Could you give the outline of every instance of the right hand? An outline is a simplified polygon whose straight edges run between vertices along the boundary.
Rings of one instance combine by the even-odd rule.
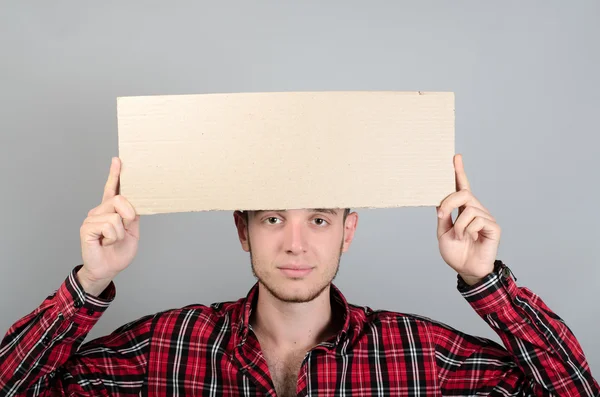
[[[108,285],[112,279],[132,262],[137,252],[139,237],[139,217],[134,208],[125,197],[119,195],[119,178],[121,167],[120,159],[116,156],[112,161],[101,204],[88,212],[88,216],[84,221],[80,229],[81,246],[82,252],[83,266],[79,271],[78,276],[84,279],[87,284],[91,283]]]

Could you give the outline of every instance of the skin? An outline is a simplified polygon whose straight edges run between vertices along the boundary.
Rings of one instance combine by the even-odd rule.
[[[282,211],[249,212],[247,224],[241,212],[235,211],[234,216],[241,245],[245,251],[250,253],[253,271],[259,282],[258,307],[252,320],[256,333],[261,333],[276,345],[289,348],[301,347],[308,348],[319,343],[332,333],[335,326],[329,299],[330,285],[337,272],[341,254],[349,249],[358,221],[358,213],[352,212],[343,220],[344,209],[327,210],[333,213],[322,210],[293,209]],[[310,272],[305,275],[287,275],[280,269],[287,265],[310,266]]]
[[[438,220],[437,235],[440,253],[444,261],[464,279],[467,284],[473,285],[492,272],[497,254],[501,236],[501,229],[496,220],[472,193],[464,167],[461,154],[454,156],[456,191],[445,198],[438,207]],[[458,209],[458,215],[455,221],[452,220],[452,213],[454,209]]]

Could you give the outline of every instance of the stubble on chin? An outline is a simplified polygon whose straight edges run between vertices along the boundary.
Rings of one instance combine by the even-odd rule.
[[[249,251],[252,271],[253,275],[258,281],[271,295],[282,302],[291,303],[305,303],[313,300],[320,296],[327,287],[331,284],[338,274],[340,261],[342,253],[343,239],[337,257],[333,259],[336,261],[334,275],[319,281],[315,286],[309,286],[306,290],[299,293],[295,293],[289,290],[286,291],[284,286],[278,285],[272,280],[270,280],[266,277],[262,277],[258,274],[257,269],[261,265],[256,263],[255,259],[252,253],[250,242],[249,243]]]

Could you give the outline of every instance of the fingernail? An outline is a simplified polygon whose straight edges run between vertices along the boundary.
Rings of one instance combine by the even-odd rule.
[[[440,210],[438,210],[438,218],[442,218],[443,216],[443,212]]]

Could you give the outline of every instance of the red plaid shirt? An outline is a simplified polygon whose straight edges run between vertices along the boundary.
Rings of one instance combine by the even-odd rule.
[[[592,396],[600,395],[599,385],[592,377],[582,349],[568,326],[527,288],[518,287],[503,263],[496,260],[496,270],[475,286],[466,286],[459,277],[458,290],[480,316],[498,333],[505,347],[490,340],[466,334],[429,318],[350,305],[334,285],[331,290],[333,308],[345,318],[343,328],[337,335],[310,350],[303,360],[297,383],[297,395],[302,396],[401,396],[479,395]],[[235,302],[218,303],[210,306],[191,305],[146,316],[119,327],[111,334],[82,344],[85,337],[115,297],[115,287],[113,283],[97,298],[86,294],[75,277],[81,265],[74,268],[60,288],[31,313],[15,323],[8,331],[0,346],[0,396],[276,396],[264,356],[248,322],[258,292],[256,284],[246,297]]]

